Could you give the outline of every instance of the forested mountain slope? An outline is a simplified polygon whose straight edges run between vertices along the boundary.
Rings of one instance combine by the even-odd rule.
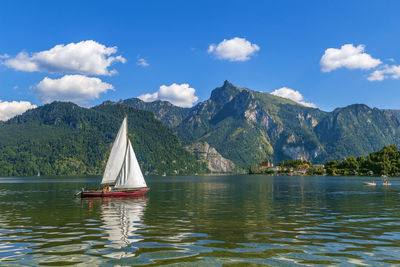
[[[89,109],[83,108],[71,103],[55,102],[29,111],[0,125],[0,176],[20,176],[35,175],[39,172],[44,175],[53,175],[102,174],[111,145],[116,135],[124,115],[128,115],[129,135],[143,172],[158,174],[189,174],[197,172],[205,172],[205,166],[197,161],[194,156],[184,149],[178,137],[155,117],[153,113],[134,109],[123,105],[102,105]]]

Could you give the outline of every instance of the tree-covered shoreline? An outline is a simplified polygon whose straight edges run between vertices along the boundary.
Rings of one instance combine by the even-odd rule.
[[[341,176],[379,176],[400,177],[400,152],[396,145],[388,145],[377,151],[371,153],[365,157],[361,156],[357,157],[351,156],[341,160],[335,160],[327,161],[325,165],[314,165],[310,162],[301,160],[294,160],[290,159],[279,163],[275,167],[267,168],[254,168],[250,166],[249,170],[249,174],[265,174],[300,175],[318,175]]]
[[[370,176],[400,176],[400,152],[395,144],[394,145],[386,146],[379,150],[371,153],[366,157],[361,156],[356,158],[353,156],[351,156],[342,160],[332,161],[327,161],[325,168],[328,175],[334,175],[332,176],[342,175],[347,176],[347,175]]]

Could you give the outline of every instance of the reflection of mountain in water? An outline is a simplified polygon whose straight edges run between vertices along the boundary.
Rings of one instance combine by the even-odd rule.
[[[141,241],[142,239],[141,235],[136,231],[143,225],[142,218],[147,205],[147,198],[140,198],[138,199],[108,199],[102,204],[101,211],[101,218],[103,222],[103,226],[104,230],[107,235],[106,238],[111,242],[108,246],[116,249],[120,249],[127,246],[132,243]]]

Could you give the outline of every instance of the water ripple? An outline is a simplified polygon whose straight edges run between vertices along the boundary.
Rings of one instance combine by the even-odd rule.
[[[235,177],[210,177],[155,179],[150,181],[151,190],[147,198],[131,199],[90,199],[77,200],[72,198],[74,191],[87,183],[53,182],[46,184],[44,180],[37,184],[30,180],[26,184],[20,179],[17,184],[9,180],[1,184],[0,195],[0,265],[9,264],[34,266],[41,265],[160,265],[207,265],[211,266],[257,264],[274,266],[289,265],[330,265],[387,266],[400,264],[400,223],[398,219],[400,208],[397,188],[371,190],[354,183],[344,183],[342,178],[312,178],[307,179],[296,177],[256,177],[239,176]]]

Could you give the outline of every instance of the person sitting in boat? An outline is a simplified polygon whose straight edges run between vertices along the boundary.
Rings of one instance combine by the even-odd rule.
[[[102,192],[104,193],[108,192],[108,186],[105,185],[103,188]]]
[[[387,178],[385,178],[383,184],[384,185],[390,185],[390,183]]]

